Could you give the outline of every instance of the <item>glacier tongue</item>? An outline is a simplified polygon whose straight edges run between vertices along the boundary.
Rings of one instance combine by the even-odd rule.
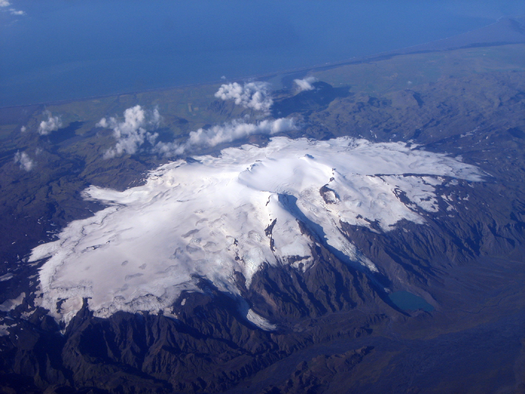
[[[172,304],[183,290],[197,290],[194,276],[205,276],[223,291],[238,293],[234,276],[235,271],[243,272],[248,287],[254,274],[264,264],[290,264],[305,271],[313,262],[309,252],[314,240],[301,232],[298,220],[307,226],[317,238],[369,271],[377,271],[378,267],[357,252],[340,231],[340,222],[366,226],[375,221],[386,232],[402,218],[423,224],[423,217],[400,201],[396,193],[400,190],[422,209],[435,212],[435,186],[441,184],[445,175],[480,182],[482,175],[477,168],[441,154],[422,151],[401,143],[375,143],[343,137],[327,141],[297,140],[278,137],[262,148],[249,145],[222,150],[220,157],[201,156],[194,162],[178,161],[166,164],[149,173],[146,184],[122,192],[91,186],[85,192],[85,197],[106,203],[108,207],[87,219],[74,221],[62,230],[57,241],[38,246],[32,251],[30,262],[48,258],[40,271],[40,281],[43,298],[42,304],[55,318],[67,321],[81,308],[83,297],[90,297],[89,306],[98,316],[106,317],[118,311],[158,311]]]

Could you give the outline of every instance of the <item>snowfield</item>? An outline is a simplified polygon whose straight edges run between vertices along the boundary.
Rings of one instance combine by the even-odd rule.
[[[341,222],[363,226],[376,221],[383,231],[388,231],[402,219],[423,224],[421,210],[432,212],[439,210],[435,188],[448,177],[480,182],[482,174],[477,168],[442,154],[428,152],[400,143],[376,143],[348,138],[318,141],[277,137],[265,147],[250,146],[224,149],[218,157],[206,156],[195,157],[195,162],[177,161],[166,164],[149,173],[145,184],[122,192],[92,186],[85,191],[85,197],[103,202],[108,206],[88,219],[74,221],[62,230],[57,241],[38,246],[32,252],[30,261],[47,260],[40,270],[40,284],[43,295],[42,304],[55,318],[68,322],[82,306],[82,298],[89,297],[89,306],[97,316],[106,317],[120,310],[132,312],[168,310],[184,290],[197,290],[195,276],[205,276],[222,291],[239,293],[233,272],[241,272],[246,279],[246,287],[264,263],[275,265],[291,264],[299,270],[306,270],[313,264],[310,248],[318,241],[344,254],[351,263],[372,275],[381,268],[358,252],[353,244],[340,232]],[[246,318],[267,330],[272,325],[250,310]],[[314,236],[303,235],[297,221],[305,223]],[[405,205],[399,197],[401,193],[412,202]]]

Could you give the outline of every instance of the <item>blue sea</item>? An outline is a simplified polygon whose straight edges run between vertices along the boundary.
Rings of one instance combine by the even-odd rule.
[[[512,0],[461,0],[353,0],[116,0],[10,0],[9,7],[0,7],[0,107],[57,101],[128,92],[219,81],[223,75],[229,80],[288,70],[332,63],[418,44],[455,35],[493,23],[500,16],[525,14],[525,2]]]

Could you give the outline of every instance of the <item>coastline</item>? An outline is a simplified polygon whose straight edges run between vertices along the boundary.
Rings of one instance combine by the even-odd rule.
[[[480,47],[491,47],[525,43],[525,34],[522,33],[523,38],[517,40],[484,42],[477,42],[475,34],[483,32],[505,21],[513,21],[525,26],[525,16],[512,17],[503,17],[486,26],[456,35],[424,43],[369,55],[356,57],[340,61],[321,64],[252,75],[245,77],[238,77],[228,78],[227,82],[238,82],[256,80],[266,80],[298,74],[304,74],[332,69],[344,66],[362,64],[391,59],[398,56],[439,52]],[[0,106],[0,110],[17,109],[36,106],[43,106],[64,105],[76,102],[88,101],[128,95],[157,92],[164,92],[177,89],[188,89],[206,86],[218,85],[226,81],[219,79],[218,80],[199,83],[176,85],[166,87],[145,89],[107,94],[80,97],[71,99],[46,101],[14,105]],[[465,45],[455,45],[454,40],[460,40],[473,34],[475,36]],[[446,41],[452,41],[451,45],[446,48]],[[440,48],[438,44],[445,44],[445,48]]]

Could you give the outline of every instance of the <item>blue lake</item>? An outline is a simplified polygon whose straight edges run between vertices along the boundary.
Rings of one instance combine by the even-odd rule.
[[[492,23],[499,16],[525,13],[523,1],[505,0],[496,1],[410,0],[378,0],[364,1],[330,0],[191,0],[91,0],[87,1],[71,0],[10,0],[13,8],[26,12],[21,16],[13,15],[5,9],[0,11],[0,106],[20,105],[217,81],[223,76],[232,79],[335,62],[409,46],[454,35]]]
[[[421,309],[425,311],[430,312],[434,310],[434,307],[428,303],[422,298],[409,292],[403,291],[398,291],[390,294],[389,297],[392,302],[401,309],[406,310],[416,310]]]

